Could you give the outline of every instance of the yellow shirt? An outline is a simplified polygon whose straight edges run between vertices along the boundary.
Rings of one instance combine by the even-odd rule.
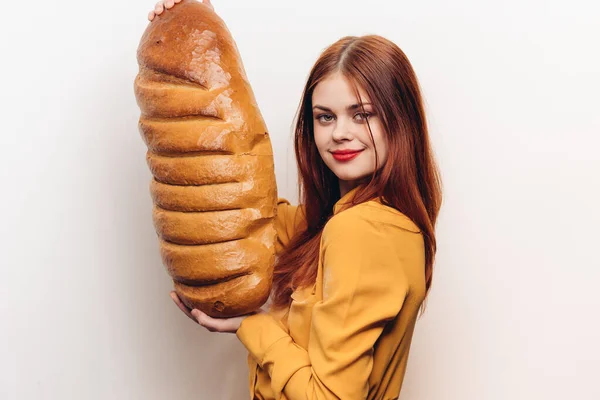
[[[425,295],[425,258],[423,237],[418,227],[406,216],[376,199],[342,210],[342,204],[350,200],[358,188],[354,188],[343,196],[334,206],[334,214],[325,226],[321,238],[317,279],[314,286],[294,291],[290,308],[284,314],[272,312],[248,316],[237,331],[237,336],[249,352],[248,358],[251,399],[344,399],[396,399],[399,395],[406,368],[411,341],[419,309]],[[281,251],[304,222],[301,206],[292,206],[287,199],[279,198],[276,228],[278,235],[276,252]]]

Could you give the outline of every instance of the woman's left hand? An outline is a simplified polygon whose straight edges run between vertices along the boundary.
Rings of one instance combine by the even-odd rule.
[[[191,319],[211,332],[228,333],[236,333],[244,319],[253,314],[266,312],[262,308],[254,313],[236,317],[228,318],[213,318],[197,309],[189,309],[179,298],[174,290],[170,294],[172,299],[182,312],[183,312]]]

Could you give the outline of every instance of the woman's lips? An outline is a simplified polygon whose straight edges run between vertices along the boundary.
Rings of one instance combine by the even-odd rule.
[[[334,158],[338,161],[348,161],[353,159],[364,150],[358,150],[360,151],[346,152],[336,152],[332,153]]]

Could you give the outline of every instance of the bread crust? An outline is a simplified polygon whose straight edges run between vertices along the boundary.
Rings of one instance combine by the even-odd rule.
[[[270,292],[275,254],[277,193],[271,140],[248,80],[235,42],[221,18],[207,6],[195,1],[184,0],[171,10],[156,17],[143,34],[137,52],[139,72],[134,81],[134,91],[141,114],[138,125],[139,132],[147,148],[146,160],[153,177],[148,188],[153,202],[152,218],[158,238],[161,258],[179,296],[188,307],[197,308],[214,317],[229,317],[253,312],[266,302]]]

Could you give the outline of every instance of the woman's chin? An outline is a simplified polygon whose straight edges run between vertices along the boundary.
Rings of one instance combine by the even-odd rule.
[[[357,181],[364,178],[369,174],[367,173],[352,173],[351,171],[345,170],[347,171],[333,170],[334,173],[340,180],[352,182]]]

